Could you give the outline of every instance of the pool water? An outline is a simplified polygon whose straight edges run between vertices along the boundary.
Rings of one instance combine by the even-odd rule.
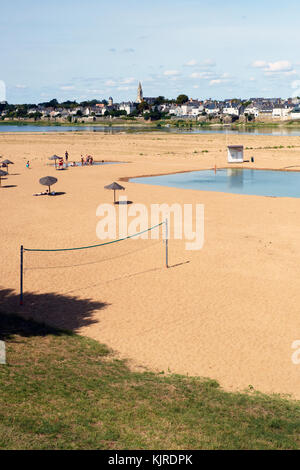
[[[219,192],[252,195],[275,197],[285,197],[300,198],[300,172],[286,171],[243,169],[227,168],[229,169],[211,170],[206,170],[157,176],[151,177],[134,178],[130,180],[131,182],[187,189]]]

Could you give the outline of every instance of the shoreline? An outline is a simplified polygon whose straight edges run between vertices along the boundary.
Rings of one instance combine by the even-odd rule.
[[[0,121],[0,128],[7,126],[24,127],[28,126],[41,127],[75,127],[80,129],[82,127],[105,127],[109,128],[120,127],[135,127],[147,130],[159,128],[175,128],[182,129],[186,127],[196,128],[221,129],[228,129],[237,130],[245,128],[246,129],[274,128],[279,129],[300,129],[300,120],[294,120],[277,122],[259,121],[252,123],[225,123],[196,121],[188,118],[179,118],[176,120],[161,120],[149,122],[144,122],[132,120],[116,120],[113,122],[108,121],[98,122],[74,122],[24,121]]]
[[[161,176],[165,176],[174,174],[185,173],[210,170],[213,171],[216,169],[213,167],[209,168],[198,168],[194,170],[193,169],[189,170],[185,170],[163,173],[155,174],[139,175],[137,176],[121,177],[118,181],[126,182],[130,182],[131,178],[132,179]],[[216,170],[223,170],[232,168],[233,169],[244,169],[248,170],[269,171],[277,171],[296,172],[300,172],[300,168],[299,170],[294,170],[275,168],[270,168],[248,167],[242,166],[244,167],[236,166],[226,166],[224,167],[217,167]],[[263,197],[268,197],[266,196],[260,196]],[[237,194],[242,195],[242,194],[237,193]],[[223,193],[226,194],[228,193]],[[234,193],[229,193],[232,194]]]

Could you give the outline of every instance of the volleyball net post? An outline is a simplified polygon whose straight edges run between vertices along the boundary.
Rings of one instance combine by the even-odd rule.
[[[166,246],[165,255],[165,260],[166,268],[169,268],[168,261],[168,219],[165,219],[164,224],[165,222],[165,248]]]
[[[140,235],[151,230],[160,226],[165,225],[165,242],[166,246],[165,255],[165,262],[166,268],[169,268],[168,261],[168,219],[165,219],[164,221],[158,224],[143,231],[126,237],[95,245],[91,245],[82,247],[70,248],[48,249],[32,249],[24,248],[23,244],[20,247],[20,294],[19,296],[20,306],[22,306],[24,302],[24,285],[23,281],[24,277],[24,252],[62,252],[80,250],[99,247],[107,245],[129,239]]]
[[[20,304],[22,307],[23,303],[23,258],[24,250],[23,245],[21,245],[20,250]]]

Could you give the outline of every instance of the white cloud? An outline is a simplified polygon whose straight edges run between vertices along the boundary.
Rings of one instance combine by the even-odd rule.
[[[104,90],[94,89],[88,89],[87,92],[90,93],[96,94],[100,94],[104,93]]]
[[[18,84],[14,86],[16,87],[14,88],[21,89],[25,89],[28,87],[26,85]]]
[[[197,65],[197,61],[194,59],[189,60],[188,63],[187,61],[185,65],[188,66],[193,66]]]
[[[220,84],[224,82],[224,80],[218,79],[214,79],[210,81],[209,84],[211,86]]]
[[[73,90],[76,88],[73,86],[69,86],[69,85],[67,86],[62,86],[61,85],[60,90],[66,91]]]
[[[210,67],[214,67],[216,64],[214,60],[212,59],[207,59],[202,63],[205,65]]]
[[[131,86],[121,86],[117,87],[118,88],[116,89],[120,91],[123,90],[127,91],[131,89],[135,89],[135,87]]]
[[[257,60],[252,63],[252,67],[259,68],[263,68],[267,66],[267,62],[265,61],[259,60]]]
[[[287,72],[292,70],[292,66],[290,62],[288,61],[277,61],[275,62],[269,62],[264,70],[268,72]]]
[[[293,69],[292,65],[289,61],[285,60],[282,60],[273,62],[269,62],[261,60],[257,60],[252,63],[252,67],[256,68],[260,68],[263,69],[266,74],[267,75],[283,73],[286,75],[293,75],[296,73]]]
[[[166,70],[163,74],[166,76],[174,76],[179,75],[179,72],[176,70]]]
[[[206,79],[210,79],[215,75],[211,72],[193,72],[190,76],[190,78],[195,78]]]
[[[132,78],[128,78],[121,80],[121,83],[125,84],[129,84],[137,81],[135,80],[137,79],[130,77]]]
[[[284,72],[284,75],[288,76],[297,75],[297,72],[294,70],[290,70],[292,71]]]
[[[106,86],[116,86],[117,84],[115,81],[111,80],[107,80],[105,83]]]

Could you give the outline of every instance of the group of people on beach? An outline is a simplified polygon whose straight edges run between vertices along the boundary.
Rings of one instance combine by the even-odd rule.
[[[81,166],[88,165],[93,165],[94,161],[94,158],[90,155],[86,155],[85,158],[82,154],[81,156]],[[65,159],[66,167],[70,166],[72,167],[76,167],[77,165],[75,161],[74,161],[69,165],[68,166],[69,155],[67,150],[66,149],[65,155]],[[64,162],[63,158],[61,158],[58,163],[58,167],[61,168],[63,168]]]
[[[94,160],[92,156],[90,155],[86,155],[85,159],[82,154],[81,156],[81,163],[82,167],[84,165],[93,165]]]
[[[51,195],[49,196],[53,195],[53,196],[55,195],[55,191],[49,191],[49,189],[48,189],[44,191],[42,191],[38,193],[33,194],[33,196]]]

